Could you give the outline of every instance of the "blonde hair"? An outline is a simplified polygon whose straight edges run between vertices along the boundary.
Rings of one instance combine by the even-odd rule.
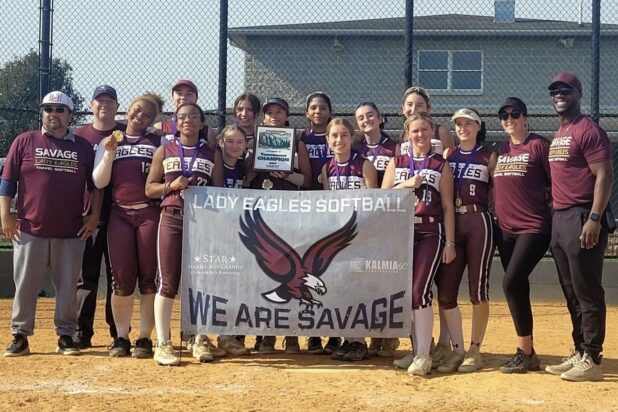
[[[354,136],[354,128],[351,122],[348,120],[344,118],[340,117],[336,117],[331,120],[328,124],[326,128],[326,134],[329,135],[330,133],[331,128],[335,126],[343,126],[347,129],[348,129],[351,135]]]
[[[405,132],[407,133],[410,126],[414,121],[422,120],[428,122],[431,126],[432,130],[435,129],[436,124],[430,115],[424,112],[418,112],[420,113],[415,113],[408,117],[404,123],[403,127]]]
[[[152,104],[155,109],[156,114],[155,117],[161,114],[163,110],[164,102],[160,95],[151,92],[147,92],[134,98],[129,107],[132,107],[136,103],[140,101],[144,101]]]

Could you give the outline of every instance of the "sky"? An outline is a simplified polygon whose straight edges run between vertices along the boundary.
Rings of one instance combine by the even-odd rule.
[[[133,97],[147,90],[159,93],[167,100],[166,110],[171,110],[171,87],[176,79],[185,78],[193,79],[200,89],[199,101],[205,109],[216,109],[218,84],[219,0],[133,0],[129,2],[122,0],[93,1],[89,0],[54,0],[53,57],[64,59],[73,67],[74,86],[88,101],[94,88],[100,84],[110,84],[118,90],[122,111]],[[229,27],[335,21],[395,17],[402,17],[405,13],[405,0],[319,0],[315,1],[271,0],[229,0]],[[39,2],[23,0],[0,0],[0,37],[4,40],[0,51],[0,65],[38,48],[39,16]],[[546,0],[516,0],[516,17],[558,20],[579,21],[581,0],[565,0],[558,2]],[[416,0],[415,15],[456,14],[493,15],[493,0],[441,1]],[[243,52],[233,47],[228,47],[228,78],[227,97],[228,107],[243,88]],[[603,0],[602,5],[602,22],[618,24],[618,0]],[[583,1],[583,22],[591,22],[591,0]]]

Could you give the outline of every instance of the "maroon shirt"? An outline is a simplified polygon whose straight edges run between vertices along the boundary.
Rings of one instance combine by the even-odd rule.
[[[562,126],[556,133],[549,149],[549,159],[551,172],[553,205],[554,209],[559,210],[565,209],[575,206],[591,206],[594,198],[594,187],[596,179],[587,165],[611,160],[611,151],[608,137],[605,131],[587,117],[581,116],[570,124]]]
[[[326,171],[329,190],[362,189],[366,187],[363,172],[363,166],[366,159],[353,151],[351,154],[351,160],[343,164],[336,162],[336,158],[332,158],[327,162]]]
[[[126,125],[121,123],[116,123],[112,129],[102,131],[94,128],[92,124],[82,126],[74,131],[75,134],[84,138],[92,145],[95,155],[99,145],[102,140],[116,130],[125,131],[126,129]],[[112,202],[111,190],[108,185],[103,191],[103,198],[101,210],[100,221],[105,224],[108,220]],[[90,210],[91,200],[90,192],[85,191],[84,198],[84,209],[85,213],[89,213]]]
[[[522,144],[513,144],[510,139],[503,142],[499,147],[497,164],[494,174],[494,196],[495,210],[500,227],[503,231],[514,234],[535,233],[550,233],[551,219],[550,210],[546,198],[546,189],[550,184],[549,164],[548,159],[549,143],[544,137],[531,133]]]
[[[306,128],[301,135],[301,140],[306,144],[312,171],[312,177],[311,190],[319,190],[323,188],[322,184],[318,181],[322,168],[334,155],[328,146],[326,137],[326,133],[320,133],[318,134]]]
[[[114,203],[125,205],[133,205],[141,203],[148,203],[152,200],[145,195],[145,187],[146,181],[154,153],[160,144],[161,137],[151,133],[146,133],[136,141],[130,142],[126,136],[118,145],[113,162],[110,184]]]
[[[489,194],[490,190],[488,164],[492,153],[489,149],[479,145],[472,151],[463,151],[458,144],[449,154],[448,161],[453,171],[455,192],[454,200],[461,199],[462,205],[466,205],[477,204],[487,206],[489,202]]]
[[[192,179],[189,184],[193,186],[210,186],[212,183],[212,174],[214,169],[215,159],[215,152],[205,142],[201,141],[198,150],[198,154],[192,168]],[[176,141],[172,141],[164,146],[164,158],[163,162],[164,176],[165,183],[170,183],[183,174],[179,154],[179,146]],[[161,204],[162,208],[168,206],[182,208],[184,207],[184,199],[180,190],[175,190],[166,195]],[[183,150],[185,168],[188,169],[196,147],[189,147],[183,146]]]
[[[82,213],[84,209],[83,197],[85,188],[91,191],[94,187],[91,179],[94,160],[94,153],[90,144],[86,139],[73,134],[75,141],[47,136],[38,130],[24,133],[18,136],[12,144],[4,164],[3,179],[18,182],[17,214],[20,231],[40,237],[75,238],[83,223]]]
[[[361,156],[372,162],[377,172],[378,182],[378,186],[381,186],[385,170],[389,162],[396,154],[396,149],[398,143],[383,134],[379,143],[375,145],[368,145],[364,137],[358,144],[356,150]]]
[[[443,219],[443,214],[440,191],[440,182],[442,175],[442,171],[446,162],[441,156],[432,152],[425,158],[414,158],[415,166],[414,175],[420,174],[425,177],[423,184],[417,189],[415,189],[415,194],[419,201],[415,208],[415,216],[432,216],[440,223]],[[412,177],[410,173],[410,156],[406,154],[393,157],[395,164],[395,179],[394,184],[396,185]]]

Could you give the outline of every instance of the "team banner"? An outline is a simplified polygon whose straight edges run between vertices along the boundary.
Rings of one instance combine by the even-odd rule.
[[[401,337],[410,335],[414,193],[408,190],[307,191],[303,192],[247,190],[190,186],[185,192],[185,205],[181,289],[181,327],[185,335],[198,333],[297,336]]]

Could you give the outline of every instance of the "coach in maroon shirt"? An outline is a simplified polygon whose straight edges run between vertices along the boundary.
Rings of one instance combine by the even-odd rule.
[[[554,213],[552,221],[552,233],[550,246],[556,265],[562,288],[572,320],[574,351],[562,364],[545,367],[547,371],[569,381],[591,381],[602,380],[601,360],[602,346],[605,336],[606,310],[602,280],[603,258],[608,239],[608,233],[614,225],[605,213],[611,191],[612,178],[611,152],[607,134],[593,121],[581,113],[580,102],[582,95],[582,85],[574,73],[563,72],[556,75],[548,87],[554,108],[560,118],[560,126],[550,146],[549,155]]]
[[[57,352],[66,355],[76,355],[80,352],[75,346],[72,339],[77,323],[76,292],[86,237],[90,237],[98,224],[99,215],[83,217],[85,187],[93,188],[91,177],[94,154],[91,145],[84,139],[73,134],[69,129],[74,107],[71,99],[62,92],[54,91],[45,96],[41,105],[43,126],[41,130],[29,131],[18,136],[12,144],[6,159],[0,187],[0,214],[3,232],[13,241],[15,295],[13,304],[12,327],[13,341],[3,355],[9,357],[29,354],[27,335],[33,335],[37,296],[49,271],[56,290],[56,307],[54,319],[56,332],[59,336]],[[18,192],[16,221],[10,214],[11,199]]]

